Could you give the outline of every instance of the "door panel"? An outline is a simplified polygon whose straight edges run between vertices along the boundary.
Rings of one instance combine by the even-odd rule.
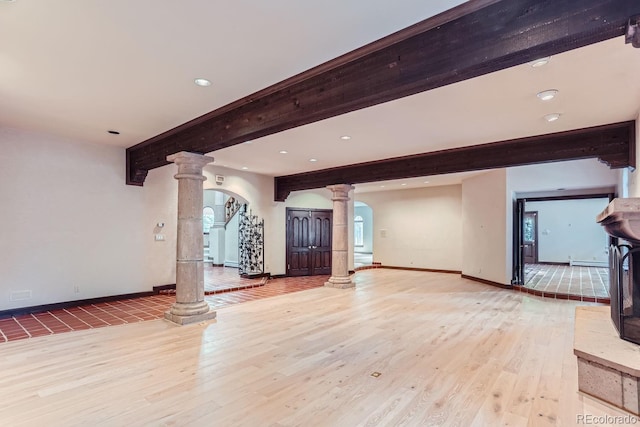
[[[287,237],[287,252],[288,274],[294,276],[307,275],[310,266],[309,253],[309,233],[310,219],[307,211],[294,211],[289,213],[288,218]]]
[[[293,247],[298,248],[304,247],[306,248],[309,244],[308,240],[309,236],[309,218],[305,216],[303,217],[295,217],[292,219],[293,223],[292,231],[293,233]]]
[[[331,244],[332,210],[320,210],[287,208],[287,275],[291,276],[312,275],[323,275],[331,273]]]
[[[309,266],[309,262],[308,261],[309,257],[309,253],[299,252],[295,252],[291,254],[291,262],[290,260],[291,269],[296,270],[308,270]]]
[[[314,239],[312,245],[312,250],[314,257],[313,269],[310,275],[318,275],[331,274],[331,249],[332,211],[316,211],[311,213],[314,220]]]
[[[524,263],[530,264],[538,262],[538,247],[537,243],[538,235],[538,223],[537,218],[538,212],[525,212],[523,219],[523,253]]]

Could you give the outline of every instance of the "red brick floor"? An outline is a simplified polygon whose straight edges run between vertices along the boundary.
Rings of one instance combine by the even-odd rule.
[[[175,300],[175,295],[154,295],[154,296],[131,299],[74,307],[66,309],[23,315],[0,319],[0,343],[10,341],[77,330],[89,329],[162,318],[165,312]],[[227,306],[244,302],[320,287],[325,283],[329,276],[311,276],[274,279],[266,281],[266,285],[234,291],[230,291],[204,297],[214,310]]]
[[[585,267],[561,265],[527,264],[525,267],[525,287],[537,291],[547,294],[570,295],[585,298],[586,301],[591,298],[604,299],[608,300],[609,296],[608,283],[608,268],[596,267]]]

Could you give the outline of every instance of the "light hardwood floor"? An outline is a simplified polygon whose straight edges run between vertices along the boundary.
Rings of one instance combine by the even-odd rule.
[[[627,415],[577,392],[577,366],[572,351],[574,308],[581,303],[544,299],[463,280],[457,275],[377,269],[358,272],[356,290],[321,288],[240,304],[219,310],[217,321],[181,327],[159,320],[69,333],[0,344],[0,424],[4,426],[463,426],[516,426],[577,425],[577,414]]]

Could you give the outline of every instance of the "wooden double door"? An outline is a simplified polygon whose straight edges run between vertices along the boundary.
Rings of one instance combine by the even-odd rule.
[[[316,209],[286,208],[287,224],[286,232],[287,240],[287,276],[325,275],[331,274],[332,248],[332,210]]]

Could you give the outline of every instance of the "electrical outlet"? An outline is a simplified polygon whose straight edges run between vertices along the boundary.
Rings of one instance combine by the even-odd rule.
[[[78,285],[74,285],[74,293],[80,293],[80,290]]]

